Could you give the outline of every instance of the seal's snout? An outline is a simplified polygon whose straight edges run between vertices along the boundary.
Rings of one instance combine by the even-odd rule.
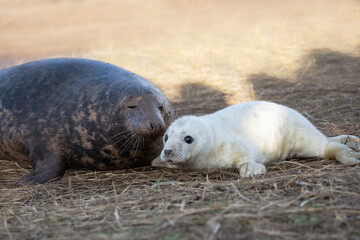
[[[143,105],[139,105],[136,109],[130,109],[132,117],[128,119],[128,125],[131,132],[135,133],[140,136],[148,137],[161,136],[165,132],[167,125],[160,111],[156,107],[151,104],[144,103]]]
[[[170,156],[173,151],[172,149],[166,149],[165,148],[164,153],[167,157],[171,157]]]
[[[162,135],[165,131],[165,124],[163,125],[160,123],[154,124],[156,123],[150,122],[149,122],[141,124],[140,122],[138,125],[133,128],[133,132],[141,136],[158,136]]]
[[[148,115],[147,123],[145,123],[144,128],[148,135],[161,135],[165,132],[166,128],[166,124],[160,112],[157,111],[159,110],[155,108],[153,109],[153,113],[152,115]]]
[[[166,126],[165,123],[162,118],[160,119],[159,119],[155,122],[151,121],[150,124],[151,129],[154,133],[158,134],[156,133],[163,133],[164,131]]]

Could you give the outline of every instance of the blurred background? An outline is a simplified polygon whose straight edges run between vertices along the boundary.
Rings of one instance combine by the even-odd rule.
[[[263,98],[273,100],[261,91],[253,88],[264,86],[264,82],[277,82],[277,86],[282,85],[295,87],[311,69],[316,70],[319,60],[316,56],[330,54],[340,61],[346,55],[347,65],[357,61],[355,68],[359,67],[358,61],[360,45],[360,0],[306,0],[298,1],[276,0],[91,0],[0,0],[0,68],[33,60],[52,57],[80,57],[101,60],[123,67],[149,79],[159,86],[165,93],[180,109],[191,98],[198,112],[205,107],[211,110],[242,101]],[[207,95],[207,102],[195,100]],[[327,84],[321,81],[320,85]]]

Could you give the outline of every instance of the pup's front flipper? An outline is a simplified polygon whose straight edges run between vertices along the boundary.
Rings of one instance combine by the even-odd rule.
[[[251,162],[245,162],[247,163],[242,163],[239,167],[240,176],[243,177],[249,177],[261,174],[265,174],[266,172],[266,168],[263,164],[259,163]]]
[[[41,184],[46,182],[54,178],[61,176],[65,173],[65,164],[60,158],[60,157],[55,154],[48,153],[43,155],[39,155],[33,156],[32,157],[37,159],[32,159],[33,164],[34,171],[24,176],[19,182],[22,185],[28,185]]]

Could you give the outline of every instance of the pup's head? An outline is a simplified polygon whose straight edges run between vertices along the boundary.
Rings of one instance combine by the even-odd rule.
[[[175,165],[181,164],[185,164],[195,159],[202,154],[206,153],[211,147],[212,142],[211,131],[209,127],[207,122],[202,119],[198,117],[192,116],[185,116],[174,121],[169,127],[165,133],[163,138],[164,146],[160,156],[161,161],[167,161]]]

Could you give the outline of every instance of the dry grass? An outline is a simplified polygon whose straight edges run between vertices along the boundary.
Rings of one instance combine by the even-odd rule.
[[[56,1],[34,0],[25,2],[18,0],[1,0],[0,5],[0,66],[7,66],[29,60],[53,56],[87,57],[107,61],[126,68],[150,79],[164,91],[180,114],[199,114],[211,112],[237,102],[255,99],[272,100],[295,108],[304,114],[327,135],[350,134],[360,136],[360,3],[356,1],[319,0],[291,1],[217,1],[169,1],[92,0],[84,1],[60,0]],[[17,181],[28,171],[9,161],[0,160],[0,239],[217,239],[360,239],[360,211],[359,166],[348,167],[326,159],[293,160],[269,166],[267,175],[254,178],[240,179],[236,171],[186,172],[148,167],[124,171],[99,172],[83,171],[68,171],[63,178],[32,188],[18,186]]]
[[[323,160],[313,160],[284,162],[271,166],[267,175],[251,179],[239,179],[238,173],[231,171],[195,172],[187,173],[165,169],[145,168],[128,171],[98,172],[80,171],[69,171],[64,178],[43,185],[30,188],[20,188],[16,186],[17,175],[24,174],[13,164],[2,170],[1,181],[3,185],[0,201],[2,212],[3,224],[0,238],[45,238],[104,239],[112,238],[131,239],[215,239],[257,238],[266,239],[280,238],[317,239],[327,239],[331,238],[344,239],[348,238],[358,239],[360,224],[359,219],[360,209],[358,180],[360,176],[359,167],[346,167]]]

